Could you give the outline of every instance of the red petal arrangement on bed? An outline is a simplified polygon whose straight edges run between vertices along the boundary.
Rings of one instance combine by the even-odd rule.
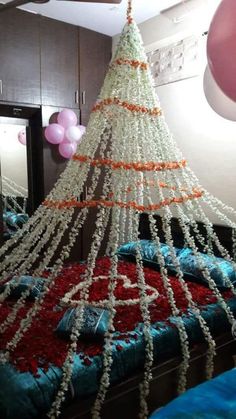
[[[83,281],[83,275],[86,268],[86,264],[73,264],[64,268],[58,278],[55,286],[47,295],[40,311],[28,330],[15,350],[11,353],[10,362],[21,372],[29,371],[36,375],[39,367],[47,369],[50,363],[59,367],[63,365],[68,348],[68,341],[59,337],[54,331],[67,308],[60,308],[60,300],[72,287]],[[159,272],[149,268],[144,268],[147,284],[158,291],[159,295],[150,306],[152,324],[158,321],[166,321],[171,314],[171,308]],[[118,306],[114,322],[116,331],[120,332],[116,339],[127,341],[130,337],[135,338],[133,331],[138,324],[142,322],[142,318],[139,304],[129,307],[129,313],[127,317],[127,306]],[[94,276],[108,277],[100,282],[96,281],[91,286],[89,298],[89,303],[107,299],[108,290],[110,263],[110,258],[100,258],[94,271]],[[77,352],[81,352],[81,356],[85,359],[84,364],[90,366],[89,358],[102,353],[103,341],[88,341],[80,339],[77,346]],[[189,283],[189,288],[195,301],[200,307],[216,302],[216,298],[208,288],[202,285],[194,283]],[[5,348],[6,343],[11,339],[32,302],[28,301],[25,307],[20,310],[16,321],[0,338],[0,350]],[[177,278],[171,275],[170,279],[176,302],[183,314],[187,311],[188,303],[179,285]],[[137,277],[136,264],[120,260],[118,267],[119,274],[124,275],[130,279],[132,285],[137,283]],[[124,287],[122,282],[118,282],[115,293],[118,300],[136,299],[138,296],[138,289]],[[9,297],[0,308],[0,324],[5,319],[15,301]],[[229,299],[232,295],[231,291],[224,291],[224,297]],[[73,298],[79,300],[79,291]],[[123,350],[120,344],[118,349]]]

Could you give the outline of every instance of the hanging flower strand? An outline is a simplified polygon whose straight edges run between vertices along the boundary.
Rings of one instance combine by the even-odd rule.
[[[133,22],[132,13],[132,0],[128,0],[127,14],[127,18],[128,24],[131,24]]]

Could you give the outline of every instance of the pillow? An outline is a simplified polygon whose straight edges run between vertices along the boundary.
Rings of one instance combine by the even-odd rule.
[[[81,336],[92,338],[102,338],[105,334],[108,328],[109,318],[109,310],[101,308],[90,306],[92,305],[88,305],[84,307],[84,319],[82,327],[80,331]],[[68,338],[70,337],[75,320],[76,308],[69,308],[64,314],[57,327],[55,331],[58,335],[64,338]]]
[[[158,247],[156,243],[150,240],[140,240],[141,254],[143,262],[155,268],[159,268],[157,253]],[[137,242],[130,242],[121,246],[118,250],[118,255],[122,257],[130,260],[134,260],[136,255]],[[166,244],[161,243],[161,252],[165,262],[166,267],[171,270],[175,271],[170,250],[170,247]],[[181,249],[175,247],[176,255],[180,253]]]
[[[7,212],[4,213],[4,221],[7,226],[8,227],[12,229],[17,229],[17,227],[21,228],[23,225],[24,224],[28,221],[29,217],[27,214],[21,213],[15,214],[17,213],[7,211]]]
[[[228,288],[223,274],[228,277],[232,284],[236,283],[236,273],[231,263],[219,257],[209,256],[203,253],[199,253],[203,259],[204,264],[208,269],[212,278],[215,282],[218,288]],[[182,271],[186,277],[198,282],[208,285],[207,281],[198,265],[197,260],[190,248],[182,248],[182,249],[175,247],[175,251]],[[157,254],[157,244],[150,240],[140,240],[142,260],[146,264],[156,269],[159,269]],[[130,242],[121,246],[118,250],[118,255],[123,258],[127,258],[130,260],[135,260],[136,252],[137,242]],[[161,244],[161,252],[164,258],[166,267],[169,271],[176,272],[171,255],[169,246],[165,244]],[[218,264],[220,268],[216,268]]]
[[[0,292],[3,292],[8,284],[10,285],[10,292],[9,297],[18,298],[20,298],[23,293],[27,290],[30,289],[30,293],[28,297],[28,298],[33,299],[39,297],[44,285],[45,281],[43,278],[38,277],[34,277],[27,275],[25,275],[20,277],[16,276],[12,277],[9,281],[0,286]]]
[[[224,276],[225,275],[233,285],[236,281],[236,273],[231,263],[219,257],[209,256],[203,253],[200,253],[201,258],[205,267],[208,268],[211,277],[215,282],[218,288],[228,288]],[[180,264],[182,270],[185,274],[193,276],[202,282],[208,285],[207,281],[204,276],[198,264],[197,259],[190,248],[186,248],[182,249],[178,257]]]

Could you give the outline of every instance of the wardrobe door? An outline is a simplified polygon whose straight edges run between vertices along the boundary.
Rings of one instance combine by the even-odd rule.
[[[0,43],[0,101],[16,102],[34,104],[40,104],[40,60],[39,37],[39,16],[19,10],[13,9],[0,13],[0,26],[1,30]]]
[[[81,122],[83,125],[87,125],[90,113],[93,106],[96,101],[103,83],[111,57],[112,43],[112,38],[108,36],[83,28],[79,28],[80,56],[80,98]]]
[[[76,26],[44,17],[41,17],[40,22],[41,50],[41,80],[42,102],[43,105],[48,105],[72,108],[79,108],[79,99],[78,46],[78,29]]]
[[[80,33],[79,37],[80,43],[80,98],[81,124],[86,126],[88,122],[92,107],[96,101],[102,87],[111,57],[112,41],[110,37],[84,28],[80,28]],[[95,222],[97,217],[98,211],[96,208],[90,208],[89,212],[89,216],[85,223],[83,230],[83,235],[82,254],[84,259],[86,259],[91,248],[92,238],[95,227]],[[96,189],[96,198],[98,199],[101,194],[103,186],[103,175],[99,179],[99,183]],[[83,199],[86,199],[88,189],[91,183],[91,175],[88,179],[84,189]],[[107,240],[105,239],[102,244],[99,254],[100,256],[104,254]]]

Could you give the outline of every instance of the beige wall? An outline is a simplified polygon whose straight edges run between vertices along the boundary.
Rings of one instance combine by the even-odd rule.
[[[194,12],[190,14],[186,14],[186,18],[181,21],[181,16],[184,16],[186,12],[186,6],[182,4],[176,6],[176,12],[173,12],[173,17],[180,18],[179,23],[173,23],[173,21],[167,18],[165,14],[154,17],[138,25],[141,33],[146,50],[149,51],[164,45],[167,45],[176,40],[180,39],[185,36],[191,35],[195,33],[199,34],[208,29],[211,20],[217,6],[221,0],[198,0],[200,5],[205,5],[205,7],[194,10]],[[120,36],[119,34],[113,37],[113,51],[114,51]],[[198,1],[195,0],[194,4]]]

